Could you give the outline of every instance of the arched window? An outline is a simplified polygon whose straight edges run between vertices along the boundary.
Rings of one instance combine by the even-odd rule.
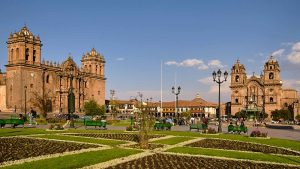
[[[48,74],[46,77],[46,83],[49,83],[49,78],[50,78]]]
[[[270,103],[273,103],[274,102],[273,97],[270,97]]]
[[[270,73],[269,74],[269,79],[274,79],[274,73],[272,72]]]
[[[36,60],[36,50],[33,50],[33,62],[37,61]]]
[[[19,57],[19,48],[16,49],[16,54],[15,59],[18,59]]]
[[[237,97],[235,100],[235,103],[239,103],[239,101]]]
[[[98,72],[98,65],[96,65],[96,75]]]
[[[25,53],[25,61],[28,61],[29,59],[29,48],[26,48]]]
[[[271,71],[273,68],[273,66],[270,66]]]
[[[235,80],[235,82],[239,82],[239,80],[240,80],[238,75],[236,75]]]

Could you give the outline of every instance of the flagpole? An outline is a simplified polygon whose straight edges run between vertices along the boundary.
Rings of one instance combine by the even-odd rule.
[[[162,117],[162,107],[163,109],[162,105],[163,107],[162,102],[163,102],[162,97],[162,79],[163,81],[162,76],[162,66],[163,62],[161,59],[161,100],[160,98],[161,102],[160,108],[161,106],[160,111],[160,117]]]

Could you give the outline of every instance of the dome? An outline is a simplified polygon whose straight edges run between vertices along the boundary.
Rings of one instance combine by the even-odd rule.
[[[241,64],[239,59],[237,59],[236,63],[233,65],[232,70],[244,70],[245,72],[245,68],[243,64]]]
[[[265,64],[265,69],[279,69],[279,64],[277,60],[272,56],[270,56],[270,57],[266,63]]]
[[[103,60],[103,56],[98,52],[94,49],[96,48],[92,48],[91,51],[85,54],[83,54],[82,59],[88,59],[93,58]]]

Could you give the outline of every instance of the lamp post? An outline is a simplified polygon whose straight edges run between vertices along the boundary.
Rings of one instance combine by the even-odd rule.
[[[25,99],[24,106],[25,109],[24,114],[24,119],[26,117],[27,107],[27,102],[26,104],[27,100],[27,87],[25,84],[24,89],[24,101]]]
[[[176,95],[175,111],[176,120],[176,124],[178,124],[179,120],[179,116],[177,106],[178,108],[178,96],[180,93],[181,89],[180,85],[177,89],[177,91],[175,91],[175,87],[173,85],[172,89],[172,93]]]
[[[68,112],[70,123],[70,128],[74,128],[73,115],[73,114],[75,111],[75,96],[73,91],[73,87],[72,83],[73,79],[73,70],[71,67],[70,72],[70,87],[68,93]]]
[[[219,87],[218,100],[218,124],[219,122],[218,127],[218,132],[220,133],[222,132],[221,117],[221,113],[220,98],[220,88],[221,84],[227,80],[227,78],[228,74],[226,70],[224,73],[224,80],[221,80],[222,73],[220,69],[216,72],[215,71],[212,73],[213,77],[213,81],[217,83],[218,83]]]
[[[262,85],[263,85],[262,88],[263,92],[262,97],[262,111],[260,116],[260,120],[264,120],[265,114],[265,86],[262,72],[260,76],[261,77]]]

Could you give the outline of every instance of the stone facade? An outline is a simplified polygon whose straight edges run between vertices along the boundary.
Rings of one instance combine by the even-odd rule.
[[[231,114],[235,115],[234,114],[238,112],[246,109],[251,111],[255,110],[260,112],[265,111],[271,118],[271,111],[278,109],[286,108],[292,106],[294,110],[294,117],[299,113],[299,100],[298,95],[296,90],[292,89],[283,89],[282,87],[283,83],[280,76],[280,70],[279,63],[271,56],[267,62],[265,63],[263,73],[257,78],[254,74],[249,78],[247,79],[246,70],[243,64],[241,64],[239,60],[234,64],[231,70],[231,86],[230,84],[231,92]]]
[[[61,111],[65,113],[68,112],[67,106],[68,104],[68,91],[72,85],[75,96],[75,106],[76,112],[82,111],[83,106],[85,101],[92,99],[96,100],[101,105],[105,105],[105,84],[106,80],[104,72],[105,61],[103,56],[93,48],[90,52],[83,54],[81,62],[81,69],[74,61],[70,55],[62,64],[50,61],[41,61],[41,50],[42,44],[39,36],[36,36],[31,33],[25,25],[19,32],[11,33],[7,41],[8,55],[8,63],[6,66],[6,73],[2,73],[0,80],[2,86],[6,86],[6,107],[11,110],[24,111],[25,109],[25,99],[27,111],[32,106],[35,98],[40,96],[47,99],[53,112],[57,112]]]

